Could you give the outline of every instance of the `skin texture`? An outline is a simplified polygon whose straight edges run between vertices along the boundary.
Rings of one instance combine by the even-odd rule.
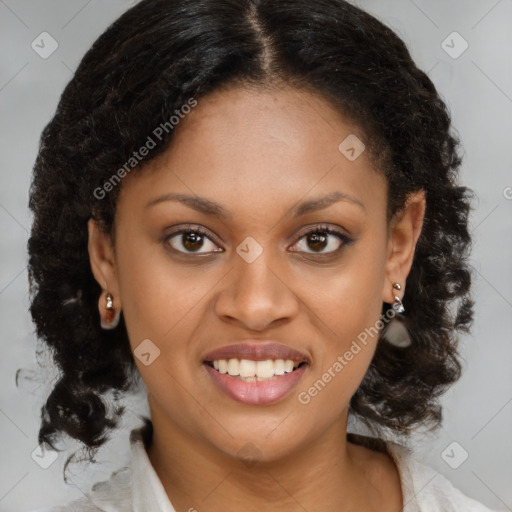
[[[232,86],[201,99],[195,109],[179,124],[169,149],[140,172],[124,178],[116,212],[114,244],[89,220],[89,255],[94,276],[100,285],[114,296],[114,308],[122,308],[132,350],[148,337],[162,352],[149,367],[136,361],[146,387],[155,432],[148,454],[176,510],[278,510],[282,511],[401,510],[402,498],[397,470],[388,456],[348,443],[345,438],[349,400],[365,375],[378,341],[375,336],[306,406],[297,401],[297,393],[308,389],[348,349],[359,333],[379,320],[383,302],[393,303],[394,295],[403,296],[426,206],[423,192],[411,195],[405,209],[386,226],[386,179],[374,170],[366,152],[351,163],[337,148],[350,133],[364,140],[364,134],[321,98],[309,92],[285,88],[264,91]],[[312,361],[297,388],[281,401],[263,406],[250,406],[233,401],[215,387],[202,364],[204,355],[213,349],[248,338],[276,340],[306,353]],[[302,234],[309,227],[326,225],[354,239],[337,253],[322,257]],[[170,192],[201,196],[220,204],[232,217],[219,219],[170,200],[146,207],[152,200]],[[327,195],[337,190],[364,204],[342,200],[324,209],[293,218],[290,213],[298,202]],[[203,226],[211,236],[195,247],[205,257],[192,253],[181,234],[164,241],[174,228]],[[264,250],[254,262],[248,264],[235,250],[250,235]],[[257,461],[248,467],[241,459],[248,442],[255,447]],[[328,235],[328,243],[317,251],[327,254],[344,244],[334,235]],[[100,314],[106,318],[104,294],[99,301]],[[393,290],[395,281],[402,285],[401,291]]]

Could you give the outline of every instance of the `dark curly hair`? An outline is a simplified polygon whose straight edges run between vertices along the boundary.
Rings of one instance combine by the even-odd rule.
[[[64,433],[95,450],[105,442],[123,414],[121,406],[110,413],[106,395],[113,392],[115,399],[131,389],[136,371],[124,321],[113,331],[102,330],[97,306],[101,291],[89,264],[87,220],[95,218],[105,232],[113,236],[116,201],[122,185],[113,188],[103,200],[96,197],[96,191],[145,143],[149,135],[192,98],[199,99],[222,87],[237,84],[248,87],[289,85],[319,94],[362,129],[378,171],[387,177],[388,186],[388,221],[404,207],[407,196],[414,191],[425,190],[427,203],[423,229],[418,241],[403,300],[412,344],[400,349],[380,338],[371,365],[350,403],[350,413],[375,431],[408,435],[415,426],[439,427],[443,415],[437,398],[460,377],[462,367],[457,349],[457,331],[468,331],[473,317],[468,259],[471,242],[468,230],[471,190],[456,183],[460,166],[459,141],[452,131],[449,111],[428,76],[415,65],[403,41],[376,18],[343,0],[143,0],[118,18],[93,44],[62,94],[55,114],[42,133],[30,191],[29,207],[35,215],[28,245],[31,310],[38,337],[45,341],[61,374],[42,409],[39,442],[53,443]],[[140,172],[169,146],[174,131],[168,130],[143,162],[130,172]],[[383,303],[383,314],[391,306]]]

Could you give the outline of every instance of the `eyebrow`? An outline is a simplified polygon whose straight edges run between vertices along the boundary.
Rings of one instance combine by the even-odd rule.
[[[219,204],[205,198],[193,195],[172,193],[168,193],[152,200],[146,204],[145,209],[149,208],[155,205],[163,202],[172,201],[181,203],[201,213],[224,219],[232,219],[232,214]],[[295,217],[303,215],[326,208],[336,202],[343,201],[356,205],[366,210],[365,206],[361,201],[354,197],[344,193],[337,191],[324,196],[301,202],[295,206],[288,215]]]

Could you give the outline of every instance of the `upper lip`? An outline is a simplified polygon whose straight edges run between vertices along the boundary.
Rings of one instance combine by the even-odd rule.
[[[310,363],[309,357],[305,354],[284,344],[268,340],[257,340],[253,341],[246,341],[221,347],[206,354],[203,359],[205,362],[224,359],[228,360],[232,358],[241,359],[245,359],[259,361],[271,359],[272,360],[281,359],[285,360],[289,359],[297,363],[305,362]]]

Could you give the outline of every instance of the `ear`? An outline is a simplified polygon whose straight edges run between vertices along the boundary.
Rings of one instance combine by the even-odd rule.
[[[417,241],[422,230],[424,217],[426,207],[425,190],[412,193],[407,196],[404,208],[395,214],[390,223],[388,243],[388,253],[386,261],[386,278],[384,283],[383,296],[383,301],[389,303],[393,303],[395,294],[403,297],[405,289],[405,282],[412,266]],[[397,282],[401,285],[401,291],[396,293],[393,289],[393,284]]]
[[[120,299],[113,244],[110,236],[101,230],[97,221],[91,218],[88,222],[88,250],[91,269],[96,280],[105,292],[110,292],[113,296],[113,304],[116,310],[119,310],[121,306]],[[100,314],[103,314],[103,309],[99,303]]]

